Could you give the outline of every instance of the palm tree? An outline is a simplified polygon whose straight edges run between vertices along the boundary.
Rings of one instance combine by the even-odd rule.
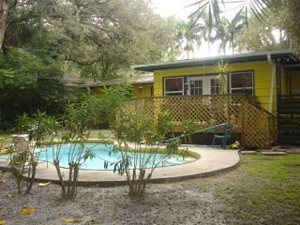
[[[217,63],[214,69],[218,74],[217,79],[217,81],[220,86],[220,94],[228,94],[228,80],[230,68],[230,65],[222,60],[221,61]]]
[[[233,49],[232,50],[232,54],[234,54],[235,42],[235,38],[238,33],[241,32],[246,23],[246,19],[244,14],[242,10],[240,10],[231,21],[224,17],[221,18],[219,23],[216,28],[216,36],[214,37],[215,41],[219,39],[221,41],[219,49],[219,51],[222,50],[224,54],[226,54],[227,44],[229,44],[229,48]]]
[[[224,12],[223,9],[224,11],[225,6],[230,4],[234,4],[236,6],[233,8],[240,8],[244,13],[246,17],[247,20],[248,16],[249,11],[256,16],[259,20],[263,20],[266,16],[265,10],[270,8],[275,2],[276,4],[276,0],[234,0],[236,1],[228,0],[199,0],[195,2],[187,6],[187,7],[192,6],[198,6],[198,9],[193,13],[191,15],[197,14],[199,20],[201,17],[202,13],[207,12],[211,22],[213,17],[215,18],[216,23],[220,23],[220,14]],[[195,24],[197,21],[196,19]]]
[[[277,0],[237,0],[233,1],[225,0],[199,0],[187,6],[198,6],[198,9],[189,16],[193,22],[192,27],[199,27],[195,29],[201,29],[204,39],[208,42],[208,46],[210,50],[210,43],[216,41],[217,39],[221,39],[221,44],[220,48],[225,52],[226,46],[228,42],[231,46],[234,53],[234,39],[236,32],[240,31],[243,25],[248,23],[249,11],[254,15],[261,21],[267,16],[265,10],[269,8]],[[225,12],[226,6],[230,5],[234,5],[234,8],[240,8],[240,9],[232,21],[228,21],[228,20],[221,17],[221,14]],[[216,36],[212,38],[211,36],[214,29],[218,30],[217,31]],[[200,20],[200,24],[204,22],[204,28],[198,26]]]
[[[264,22],[268,17],[268,11],[275,11],[277,14],[277,20],[279,17],[280,23],[279,28],[283,29],[287,34],[289,39],[295,41],[296,44],[293,49],[300,52],[299,48],[300,44],[300,26],[298,20],[300,8],[299,0],[196,0],[191,4],[186,7],[198,6],[197,10],[190,15],[198,15],[199,20],[204,12],[207,12],[211,22],[214,17],[215,25],[210,24],[210,27],[216,27],[220,23],[221,19],[221,14],[230,7],[235,9],[238,8],[243,11],[246,18],[246,24],[248,24],[248,19],[250,15],[254,15],[260,22]],[[197,24],[197,18],[194,23]]]
[[[216,24],[214,20],[214,17],[210,18],[208,13],[204,12],[202,12],[200,16],[198,14],[194,14],[190,16],[190,22],[192,27],[191,28],[191,32],[195,33],[198,37],[198,43],[197,41],[198,46],[201,46],[203,39],[208,45],[208,50],[210,53],[210,47],[212,43],[213,43],[215,39],[213,35],[215,29],[214,25]]]
[[[194,49],[195,45],[199,45],[200,42],[201,44],[201,36],[199,36],[198,32],[194,31],[198,28],[191,26],[191,21],[185,22],[187,21],[178,21],[177,24],[176,29],[177,27],[177,37],[179,41],[178,48],[179,48],[186,52],[187,56],[187,58],[190,58],[190,53],[192,53],[194,59]]]

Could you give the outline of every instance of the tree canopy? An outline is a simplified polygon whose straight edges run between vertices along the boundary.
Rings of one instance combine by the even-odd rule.
[[[227,41],[233,47],[235,46],[234,39],[240,39],[237,43],[239,51],[249,51],[272,50],[282,48],[289,48],[299,53],[300,35],[299,18],[300,2],[297,0],[251,0],[247,1],[241,0],[232,1],[226,0],[219,1],[215,0],[197,0],[189,6],[198,6],[194,13],[190,15],[190,19],[194,21],[194,26],[197,26],[198,21],[204,18],[208,18],[209,34],[213,38],[212,31],[216,28],[223,39],[220,47],[226,47]],[[280,38],[281,43],[277,43],[272,33],[272,29],[276,29],[280,31],[281,35]],[[235,17],[230,23],[230,19],[226,22],[223,18],[224,13],[231,13],[229,12],[236,13]],[[234,26],[236,21],[235,20],[239,14],[245,16],[245,23],[241,24]],[[232,30],[235,30],[235,34],[236,38],[234,38]],[[220,32],[223,29],[231,32]],[[240,29],[242,24],[244,28]]]
[[[166,52],[171,49],[176,38],[175,25],[175,21],[171,19],[164,19],[155,14],[147,1],[125,0],[127,1],[109,0],[101,1],[79,0],[67,0],[63,1],[57,0],[40,0],[36,1],[32,0],[16,0],[13,4],[8,0],[8,15],[5,23],[7,28],[5,34],[3,44],[3,50],[10,46],[25,48],[39,47],[42,52],[51,54],[53,58],[61,60],[65,63],[69,64],[84,76],[90,76],[99,79],[106,79],[113,75],[117,70],[123,67],[127,67],[131,64],[148,62],[153,61],[159,61]]]
[[[61,110],[67,100],[65,95],[64,74],[76,74],[89,78],[100,80],[110,79],[123,70],[134,64],[158,61],[177,53],[171,49],[175,46],[176,37],[175,20],[171,18],[165,19],[154,13],[148,0],[126,0],[122,1],[116,0],[0,0],[0,90],[3,94],[0,98],[0,121],[14,121],[16,117],[24,112],[33,113],[38,109],[54,113]]]

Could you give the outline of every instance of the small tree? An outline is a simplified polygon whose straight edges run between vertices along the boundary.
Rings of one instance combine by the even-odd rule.
[[[220,94],[228,94],[228,80],[230,68],[229,64],[223,62],[225,61],[221,60],[220,63],[219,61],[215,67],[215,71],[218,73],[217,80],[217,81],[220,87]]]
[[[229,81],[228,81],[230,69],[230,65],[228,63],[224,63],[224,62],[222,59],[220,62],[219,61],[215,67],[215,71],[218,73],[217,80],[218,85],[219,83],[220,90],[220,94],[225,95],[229,94],[228,93],[228,85]],[[229,105],[228,96],[225,96],[224,99],[224,107],[222,107],[222,114],[225,115],[225,118],[228,123],[229,119]],[[214,113],[216,113],[215,111]]]
[[[18,120],[18,128],[20,133],[26,131],[27,135],[19,135],[13,138],[13,146],[10,150],[10,169],[15,179],[17,186],[18,192],[20,195],[23,191],[25,185],[26,187],[25,194],[29,194],[33,186],[37,168],[38,162],[35,157],[36,151],[51,133],[52,129],[53,119],[44,113],[38,111],[32,118],[29,118],[27,114],[23,114]]]
[[[84,143],[88,138],[90,134],[90,130],[95,123],[96,114],[95,116],[94,109],[95,103],[92,98],[88,95],[79,103],[68,104],[65,113],[62,117],[62,126],[60,131],[56,133],[56,138],[60,140],[65,143],[70,143],[68,151],[68,175],[66,180],[60,166],[61,144],[55,145],[57,147],[52,149],[54,157],[53,162],[57,172],[61,187],[62,191],[62,198],[68,200],[74,199],[76,197],[77,193],[78,182],[80,165],[89,158],[95,157],[94,156],[93,152],[84,145]]]
[[[29,194],[33,185],[34,180],[36,172],[37,162],[34,158],[34,155],[30,148],[28,143],[29,143],[25,138],[15,137],[14,140],[14,146],[12,150],[11,148],[10,159],[10,164],[9,168],[12,173],[13,176],[17,185],[18,194],[22,194],[23,192],[24,186],[26,186],[25,194]],[[25,179],[23,178],[26,177]]]
[[[94,114],[95,102],[88,94],[81,102],[77,103],[68,104],[64,115],[57,117],[49,116],[45,113],[39,112],[30,118],[26,115],[24,115],[19,119],[20,131],[26,131],[29,135],[29,140],[21,139],[15,147],[17,151],[11,154],[11,169],[16,180],[19,192],[21,192],[25,173],[28,172],[25,180],[27,183],[27,188],[26,193],[29,193],[34,181],[36,171],[37,163],[35,156],[37,148],[43,148],[46,143],[51,143],[58,142],[51,150],[54,157],[53,159],[53,163],[56,169],[62,191],[62,198],[68,200],[76,198],[77,191],[80,165],[87,159],[94,156],[92,152],[83,143],[88,139],[92,125],[94,125],[95,119],[95,112]],[[68,151],[68,174],[66,179],[60,165],[60,160],[62,143],[66,143],[66,142],[70,143]]]
[[[170,132],[170,123],[168,113],[160,113],[159,118],[160,124],[151,117],[152,116],[141,114],[137,111],[120,110],[115,121],[110,125],[115,136],[118,141],[119,145],[115,147],[113,151],[119,151],[121,154],[121,158],[114,165],[114,171],[119,173],[121,175],[125,174],[128,186],[129,186],[129,196],[132,198],[141,198],[144,194],[146,187],[150,180],[155,169],[159,166],[164,166],[167,160],[171,154],[178,153],[178,148],[179,142],[177,138],[165,148],[162,148],[162,142],[166,134]],[[133,147],[128,149],[129,141],[133,143]],[[159,153],[163,153],[164,154],[159,156]]]

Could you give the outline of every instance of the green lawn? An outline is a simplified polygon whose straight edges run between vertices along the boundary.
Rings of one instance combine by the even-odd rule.
[[[216,206],[218,211],[222,212],[229,217],[234,219],[232,224],[272,224],[277,225],[300,224],[300,154],[290,154],[286,156],[273,156],[253,155],[241,156],[241,164],[236,170],[219,176],[195,181],[201,191],[213,191],[216,197],[222,199],[224,204]]]

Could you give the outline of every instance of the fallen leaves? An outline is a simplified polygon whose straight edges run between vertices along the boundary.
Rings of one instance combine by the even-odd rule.
[[[11,192],[13,193],[8,193],[6,196],[10,198],[14,198],[20,196],[20,194],[18,193]]]
[[[5,225],[6,223],[5,219],[2,217],[0,217],[0,225]]]
[[[62,222],[75,223],[79,223],[83,220],[80,218],[62,218],[60,219]]]
[[[45,187],[51,184],[51,181],[44,183],[38,183],[38,186],[41,187]]]
[[[29,215],[35,212],[35,208],[33,207],[24,207],[20,212],[24,215]]]

